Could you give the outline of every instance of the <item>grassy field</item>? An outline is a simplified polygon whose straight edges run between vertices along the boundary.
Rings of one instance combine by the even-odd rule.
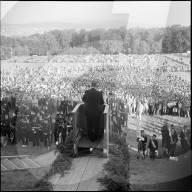
[[[130,152],[131,157],[130,164],[130,183],[134,190],[151,191],[158,190],[177,191],[181,191],[188,190],[192,187],[188,179],[191,175],[191,152],[187,153],[185,158],[181,157],[177,162],[166,159],[157,159],[154,161],[150,160],[148,157],[144,160],[137,160],[136,157],[136,153]]]
[[[159,156],[154,162],[147,156],[145,160],[139,159],[139,161],[136,157],[136,151],[130,150],[130,182],[134,190],[144,191],[163,190],[189,190],[191,186],[189,182],[189,178],[188,178],[191,174],[191,151],[185,155],[181,155],[181,147],[179,141],[176,148],[175,154],[178,158],[178,161],[174,161],[170,160],[163,156],[163,152],[161,142],[160,128],[164,125],[164,119],[167,119],[170,124],[174,124],[178,133],[180,134],[181,126],[188,125],[191,129],[191,123],[189,118],[183,118],[168,116],[152,116],[154,117],[147,116],[143,116],[140,125],[144,129],[148,136],[148,141],[151,134],[149,133],[155,132],[158,134],[159,148]],[[128,135],[128,141],[132,147],[137,148],[136,135],[136,131],[134,130],[137,125],[137,119],[134,117],[129,117],[129,128],[124,128]]]
[[[48,171],[50,167],[46,166],[41,168],[36,169],[20,170],[16,170],[2,171],[1,174],[1,190],[4,191],[39,191],[39,189],[35,188],[35,184],[45,175],[46,171]],[[23,148],[21,144],[17,144],[16,146],[9,147],[9,146],[1,148],[1,156],[5,156],[24,155],[29,155],[33,157],[36,157],[40,155],[45,154],[55,149],[55,145],[52,145],[49,150],[42,144],[38,147],[33,147],[31,143],[28,147],[24,148]]]
[[[5,171],[1,172],[1,191],[38,191],[41,189],[35,188],[35,184],[45,175],[46,171],[48,171],[49,167],[45,168],[42,168],[26,170],[15,170]]]

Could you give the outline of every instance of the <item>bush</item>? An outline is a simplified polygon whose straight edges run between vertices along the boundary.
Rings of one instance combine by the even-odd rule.
[[[117,191],[115,190],[122,191],[129,191],[131,190],[129,182],[129,160],[130,160],[128,144],[126,140],[126,135],[120,136],[117,134],[112,134],[111,137],[112,140],[114,145],[112,145],[109,149],[110,156],[109,160],[104,166],[104,170],[106,174],[103,178],[99,178],[98,181],[105,187],[107,191]]]
[[[51,177],[50,176],[54,175],[58,173],[62,175],[60,176],[64,176],[65,172],[66,171],[70,169],[72,163],[72,159],[71,157],[73,153],[73,149],[70,150],[71,145],[73,141],[72,139],[73,133],[71,132],[68,136],[66,140],[66,144],[60,143],[58,147],[55,152],[59,152],[58,156],[57,157],[51,165],[49,170],[41,180],[36,183],[35,188],[39,191],[53,191],[53,187],[51,183],[47,180]]]

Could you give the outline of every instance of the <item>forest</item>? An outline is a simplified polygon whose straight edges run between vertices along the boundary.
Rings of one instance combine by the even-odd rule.
[[[79,31],[73,30],[75,29],[57,30],[50,31],[42,34],[35,34],[28,36],[13,36],[11,37],[1,36],[1,59],[7,59],[13,56],[22,56],[43,55],[82,54],[117,54],[121,53],[128,54],[148,54],[171,53],[182,53],[190,50],[191,43],[191,39],[190,34],[191,33],[190,26],[186,27],[179,25],[174,25],[169,27],[163,28],[151,28],[147,29],[143,28],[137,28],[127,29],[123,27],[116,29],[95,29],[88,31],[82,29]]]

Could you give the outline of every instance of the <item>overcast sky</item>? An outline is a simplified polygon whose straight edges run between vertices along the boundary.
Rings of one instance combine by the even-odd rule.
[[[161,27],[164,27],[168,25],[179,24],[186,26],[190,25],[190,17],[191,13],[190,6],[191,1],[171,1],[173,2],[165,1],[149,1],[145,2],[143,1],[137,2],[133,1],[118,2],[72,2],[62,1],[64,2],[55,1],[57,2],[29,1],[11,2],[1,1],[1,22],[4,23],[16,24],[38,22],[65,22],[69,23],[82,22],[91,22],[96,21],[100,22],[103,20],[110,20],[114,14],[111,13],[125,13],[124,15],[126,18],[128,23],[141,23],[150,25],[157,25]]]

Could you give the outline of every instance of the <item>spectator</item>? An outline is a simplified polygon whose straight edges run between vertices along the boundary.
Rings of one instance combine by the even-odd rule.
[[[189,134],[187,128],[187,127],[188,126],[184,125],[182,130],[180,134],[181,144],[181,152],[182,154],[188,152],[190,149]]]
[[[147,142],[147,138],[146,134],[145,134],[143,129],[141,129],[141,135],[139,139],[138,137],[138,146],[137,159],[139,159],[141,154],[143,160],[144,159],[145,159],[146,146]]]
[[[178,136],[176,131],[174,125],[171,125],[170,136],[170,145],[168,151],[168,153],[170,157],[171,158],[175,157],[175,151],[176,145],[178,141]]]
[[[152,160],[155,159],[155,158],[158,154],[158,141],[156,139],[156,134],[153,134],[152,138],[150,139],[148,147],[149,151],[148,152],[149,156]]]

